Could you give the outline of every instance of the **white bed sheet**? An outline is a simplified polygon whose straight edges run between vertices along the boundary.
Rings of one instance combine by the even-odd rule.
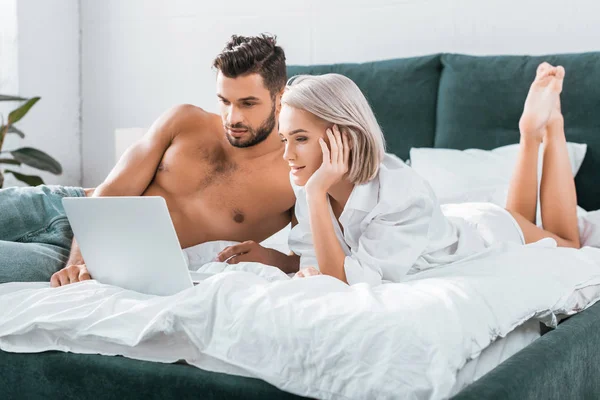
[[[516,328],[505,337],[498,339],[485,348],[479,356],[468,361],[460,370],[457,375],[455,384],[451,392],[452,397],[466,387],[480,378],[495,368],[503,362],[532,343],[541,336],[540,331],[539,321],[535,320],[531,320]]]
[[[502,244],[468,260],[411,276],[408,282],[370,287],[361,283],[350,287],[330,277],[320,276],[302,279],[291,279],[279,270],[256,263],[244,263],[230,266],[222,263],[210,263],[199,269],[202,274],[219,272],[193,288],[169,297],[149,296],[90,281],[55,289],[48,288],[46,284],[9,283],[0,286],[0,348],[6,351],[37,352],[51,349],[84,353],[119,354],[133,358],[167,362],[183,360],[200,368],[260,378],[283,390],[308,397],[329,399],[372,398],[440,399],[448,397],[462,385],[456,374],[462,369],[466,383],[469,370],[475,378],[483,373],[486,359],[494,357],[484,350],[499,337],[504,337],[533,317],[555,326],[561,315],[569,315],[587,308],[600,298],[600,249],[558,249]],[[509,346],[497,344],[500,360]],[[467,361],[480,358],[471,369],[464,369]]]

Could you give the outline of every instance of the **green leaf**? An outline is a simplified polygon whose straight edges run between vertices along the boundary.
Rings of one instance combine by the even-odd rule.
[[[23,138],[25,137],[25,134],[19,129],[12,125],[10,125],[8,131],[8,133],[14,133]]]
[[[60,163],[46,153],[36,149],[28,147],[25,147],[10,151],[15,160],[32,167],[58,175],[62,173],[62,167]]]
[[[4,159],[0,158],[0,164],[8,164],[17,165],[21,165],[21,162],[18,161],[13,159]]]
[[[41,97],[35,97],[28,100],[28,101],[18,108],[9,113],[8,122],[8,126],[15,123],[24,117],[31,108]]]
[[[25,134],[20,130],[12,125],[11,124],[8,128],[7,134],[8,133],[14,133],[23,138],[25,137]],[[0,125],[0,132],[2,132],[5,128],[6,127],[2,125],[1,127]]]
[[[29,175],[22,174],[15,171],[10,170],[6,170],[3,172],[13,174],[15,178],[31,186],[36,186],[44,184],[44,182],[39,176]]]
[[[23,101],[28,99],[24,98],[16,96],[4,95],[0,95],[0,101]]]

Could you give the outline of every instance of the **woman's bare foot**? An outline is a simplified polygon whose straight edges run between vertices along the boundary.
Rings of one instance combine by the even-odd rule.
[[[546,132],[546,125],[550,122],[561,121],[562,117],[560,110],[560,101],[559,96],[562,90],[563,80],[566,72],[562,66],[555,67],[547,63],[543,63],[538,67],[536,77],[530,88],[519,124],[521,135],[523,139],[534,139],[541,143]]]

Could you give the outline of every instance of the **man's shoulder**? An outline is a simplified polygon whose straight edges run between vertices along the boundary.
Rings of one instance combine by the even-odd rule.
[[[190,104],[180,104],[173,107],[167,111],[168,117],[170,120],[184,124],[190,123],[195,125],[204,123],[205,124],[220,124],[220,116],[209,112],[200,107]]]
[[[163,113],[161,120],[162,120],[161,129],[166,132],[173,138],[182,134],[192,134],[197,138],[199,135],[203,137],[210,136],[217,136],[216,133],[223,129],[220,116],[216,114],[208,112],[202,108],[189,104],[180,104],[172,107]]]

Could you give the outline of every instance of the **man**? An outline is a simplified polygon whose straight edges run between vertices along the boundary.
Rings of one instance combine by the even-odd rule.
[[[255,245],[283,228],[291,221],[295,197],[289,181],[289,169],[282,157],[284,149],[276,131],[281,96],[286,82],[285,54],[282,48],[276,45],[275,37],[268,36],[244,37],[234,35],[212,64],[217,69],[217,94],[220,104],[220,117],[191,105],[180,105],[168,111],[154,122],[144,137],[128,149],[103,183],[93,190],[60,187],[14,188],[0,191],[0,282],[42,280],[51,279],[52,286],[59,286],[90,278],[80,251],[73,237],[60,201],[64,196],[162,196],[166,201],[182,248],[214,240],[249,241],[241,253],[254,252],[263,262],[278,266],[287,273],[298,270],[297,261],[273,250],[265,250]]]

